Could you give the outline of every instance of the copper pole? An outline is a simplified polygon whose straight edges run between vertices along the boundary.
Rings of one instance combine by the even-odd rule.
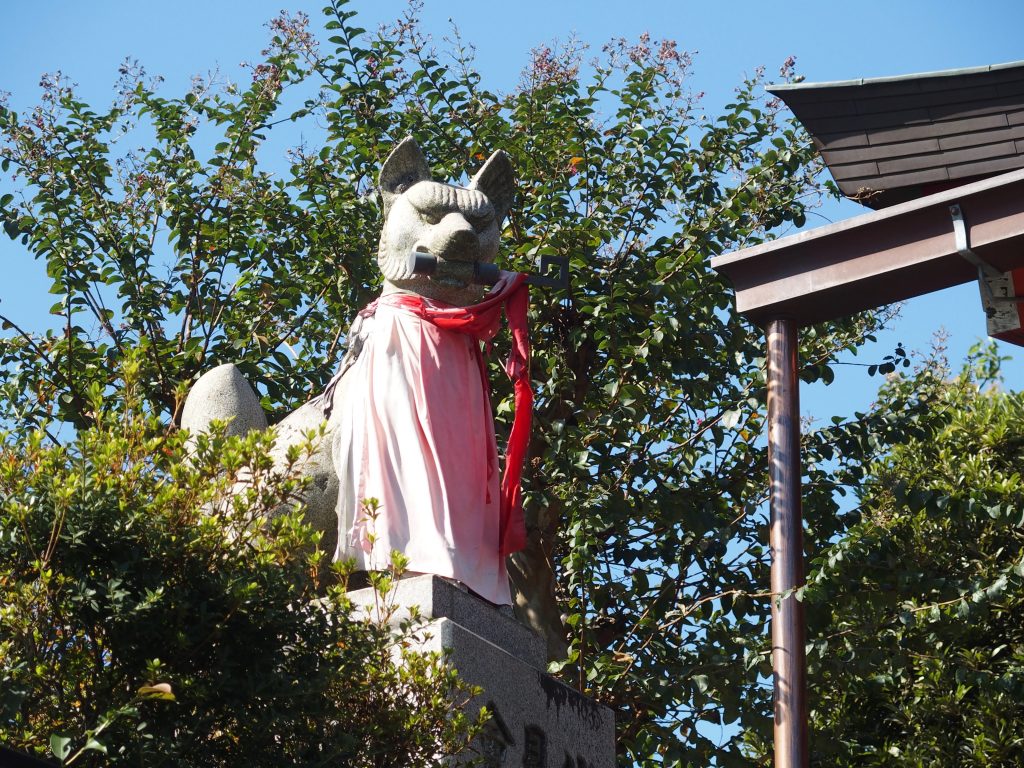
[[[809,763],[804,611],[801,603],[792,596],[779,600],[779,595],[804,584],[802,525],[799,402],[799,381],[797,375],[798,325],[793,319],[773,319],[767,323],[768,444],[771,520],[770,527],[772,614],[772,655],[774,675],[774,735],[776,768],[807,768]]]

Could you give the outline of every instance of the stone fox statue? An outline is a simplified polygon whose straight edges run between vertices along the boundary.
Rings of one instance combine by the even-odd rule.
[[[354,558],[362,570],[386,569],[394,549],[409,557],[409,570],[454,578],[494,604],[511,603],[505,557],[526,544],[518,482],[529,429],[530,405],[525,276],[504,272],[485,299],[485,289],[471,282],[475,263],[493,263],[497,254],[501,226],[514,197],[513,169],[505,152],[495,152],[465,188],[436,182],[417,144],[408,137],[387,158],[378,177],[385,217],[377,258],[385,283],[382,295],[357,315],[348,333],[348,350],[339,370],[324,392],[286,417],[278,426],[274,460],[283,461],[287,447],[326,422],[326,437],[301,470],[311,478],[305,500],[309,517],[335,548],[335,558]],[[230,419],[233,433],[267,427],[255,393],[233,364],[211,370],[197,381],[185,403],[181,425],[193,431],[204,429],[213,418]],[[512,354],[506,368],[515,383],[516,413],[502,480],[481,345],[498,330],[504,308],[513,334]],[[430,277],[413,274],[409,256],[416,250],[437,257],[437,268]]]

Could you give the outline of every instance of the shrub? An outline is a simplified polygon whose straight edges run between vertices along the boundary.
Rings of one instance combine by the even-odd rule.
[[[128,362],[122,395],[108,403],[97,386],[88,393],[95,424],[66,445],[53,445],[40,431],[25,439],[8,436],[0,454],[0,742],[79,765],[272,766],[301,765],[428,765],[463,748],[474,729],[457,704],[468,694],[438,656],[414,654],[412,629],[405,627],[397,645],[386,623],[360,619],[345,597],[346,569],[324,566],[317,538],[291,499],[300,482],[288,471],[274,471],[267,457],[273,434],[228,438],[219,430],[188,445],[186,433],[172,431],[142,412],[135,394],[138,365]],[[243,475],[252,480],[244,494],[229,493]]]

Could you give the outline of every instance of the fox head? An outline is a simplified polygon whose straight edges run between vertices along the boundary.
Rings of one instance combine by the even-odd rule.
[[[392,152],[382,166],[379,177],[385,219],[378,252],[378,262],[385,280],[385,292],[396,291],[409,292],[454,305],[464,306],[479,302],[485,289],[468,281],[474,262],[493,263],[497,255],[501,228],[514,198],[513,170],[507,154],[499,150],[490,156],[466,188],[432,181],[430,169],[418,145],[410,136],[403,140]],[[410,270],[408,256],[415,250],[421,250],[449,262],[460,262],[466,265],[466,270],[447,270],[434,276],[415,275]],[[456,276],[465,274],[465,281]]]

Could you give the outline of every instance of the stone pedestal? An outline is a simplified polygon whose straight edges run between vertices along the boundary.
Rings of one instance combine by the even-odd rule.
[[[545,644],[534,632],[517,621],[508,607],[497,608],[439,577],[426,575],[402,580],[389,597],[399,609],[398,619],[408,615],[408,606],[416,606],[420,615],[429,620],[426,650],[449,650],[450,660],[463,680],[484,690],[469,706],[475,711],[485,704],[494,714],[477,748],[488,757],[484,765],[505,768],[612,768],[615,764],[614,722],[612,712],[545,673]],[[354,602],[371,610],[376,601],[372,588],[350,593]]]

